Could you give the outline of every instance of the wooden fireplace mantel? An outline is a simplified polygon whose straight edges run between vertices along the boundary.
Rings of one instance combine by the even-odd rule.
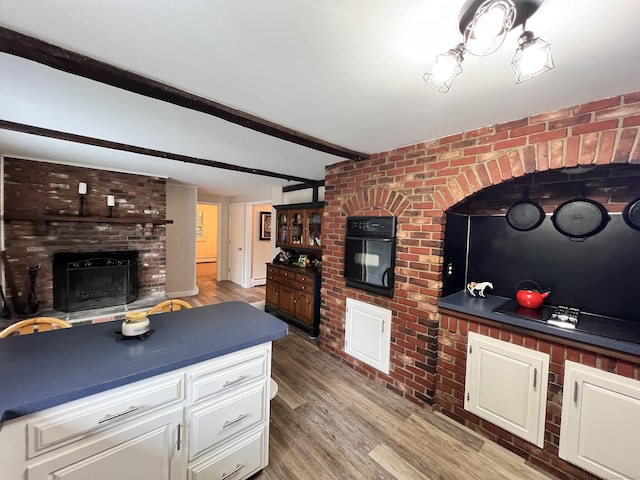
[[[13,221],[34,221],[57,222],[77,222],[100,223],[138,224],[148,224],[150,223],[155,225],[172,224],[174,220],[165,219],[142,217],[119,217],[97,216],[62,215],[47,214],[45,215],[35,215],[5,216],[4,220],[8,222]]]

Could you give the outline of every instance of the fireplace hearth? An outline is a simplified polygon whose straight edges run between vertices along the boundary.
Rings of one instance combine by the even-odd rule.
[[[138,292],[137,265],[138,251],[109,251],[105,252],[58,252],[53,255],[53,283],[54,309],[65,312],[73,312],[126,304],[133,302],[137,298]]]

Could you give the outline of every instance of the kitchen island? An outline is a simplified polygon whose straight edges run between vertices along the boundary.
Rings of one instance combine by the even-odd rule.
[[[119,340],[120,323],[110,322],[0,340],[0,409],[3,421],[0,427],[0,463],[4,478],[58,478],[62,479],[99,478],[185,478],[201,478],[215,472],[229,473],[226,468],[244,469],[233,478],[244,478],[267,464],[271,342],[286,335],[288,327],[285,323],[243,302],[231,302],[150,316],[153,334],[143,340],[137,338]]]

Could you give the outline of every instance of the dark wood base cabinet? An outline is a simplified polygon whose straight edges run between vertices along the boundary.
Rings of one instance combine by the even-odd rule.
[[[312,338],[316,338],[319,334],[320,306],[320,274],[309,269],[275,264],[267,264],[267,275],[265,311],[276,315],[306,330]]]

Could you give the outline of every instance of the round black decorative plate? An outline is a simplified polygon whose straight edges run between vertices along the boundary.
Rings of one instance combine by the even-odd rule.
[[[637,198],[628,204],[625,208],[623,212],[623,217],[625,221],[630,227],[640,231],[640,198]]]
[[[513,228],[520,231],[527,231],[532,230],[539,226],[543,221],[545,217],[545,213],[538,203],[528,200],[523,200],[512,205],[507,212],[506,219],[509,225]]]
[[[588,199],[576,199],[565,202],[557,207],[552,217],[552,221],[555,227],[560,233],[573,238],[585,238],[596,234],[604,229],[610,218],[605,208],[598,202]]]

